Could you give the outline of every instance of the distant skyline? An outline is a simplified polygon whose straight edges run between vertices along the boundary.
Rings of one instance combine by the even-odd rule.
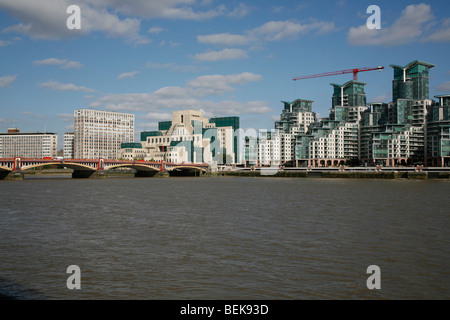
[[[386,67],[382,72],[374,71],[359,73],[359,81],[366,82],[367,102],[391,102],[393,72],[390,64],[405,65],[416,59],[437,65],[430,72],[430,97],[450,93],[450,62],[448,56],[450,45],[450,4],[446,1],[363,1],[351,0],[329,1],[234,1],[198,0],[143,1],[95,0],[0,0],[0,133],[17,126],[22,132],[56,132],[61,150],[64,131],[73,131],[73,113],[74,109],[87,108],[132,113],[136,116],[135,137],[138,142],[141,130],[156,130],[158,121],[170,120],[173,111],[186,109],[205,110],[205,117],[240,116],[241,128],[272,129],[281,112],[282,102],[298,99],[314,100],[313,111],[324,117],[328,116],[333,88],[330,83],[342,84],[352,79],[352,74],[296,81],[291,80],[299,76],[360,67]],[[81,11],[81,30],[69,30],[65,24],[69,16],[66,12],[69,5],[78,5]],[[381,30],[369,30],[365,23],[370,15],[365,10],[373,4],[381,8]]]

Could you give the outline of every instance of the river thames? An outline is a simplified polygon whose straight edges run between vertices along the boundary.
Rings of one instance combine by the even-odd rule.
[[[0,212],[0,293],[22,299],[315,299],[450,299],[450,211],[449,207],[450,181],[444,181],[287,178],[210,177],[148,178],[110,178],[103,180],[26,177],[24,181],[0,181],[1,203]],[[373,264],[380,267],[381,289],[369,290],[366,283],[369,276],[366,269]],[[72,265],[79,265],[81,289],[69,290],[66,284],[68,277],[67,268]]]

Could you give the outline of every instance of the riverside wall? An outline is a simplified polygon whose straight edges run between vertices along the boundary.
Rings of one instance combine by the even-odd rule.
[[[341,172],[335,171],[317,171],[319,170],[311,171],[281,171],[270,173],[258,170],[253,171],[225,171],[207,174],[211,176],[228,176],[251,177],[278,177],[301,178],[334,178],[357,179],[413,179],[417,180],[440,179],[450,179],[450,172],[426,172],[404,171],[346,171]]]

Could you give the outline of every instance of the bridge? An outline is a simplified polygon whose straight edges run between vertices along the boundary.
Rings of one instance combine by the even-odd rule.
[[[0,158],[0,180],[5,179],[23,179],[23,175],[24,171],[51,165],[55,165],[59,167],[73,169],[72,178],[106,178],[108,170],[120,168],[130,168],[136,170],[135,177],[141,177],[167,176],[188,175],[200,175],[206,173],[209,167],[207,164],[198,164],[184,163],[180,164],[162,161],[144,161],[140,160],[134,161],[118,160],[96,159],[55,159],[51,158],[37,159],[31,159],[17,157],[13,158]]]

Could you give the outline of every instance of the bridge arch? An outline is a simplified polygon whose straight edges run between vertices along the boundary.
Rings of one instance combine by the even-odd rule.
[[[160,169],[159,165],[158,167],[150,165],[135,163],[132,163],[128,164],[118,164],[107,166],[105,169],[106,173],[109,170],[119,168],[128,168],[136,170],[135,177],[152,177],[158,174],[160,170]]]
[[[183,165],[181,166],[169,167],[167,170],[171,176],[196,176],[206,172],[206,169],[199,167],[195,166]]]
[[[7,167],[1,166],[0,167],[0,171],[12,171],[12,169]]]
[[[171,167],[166,170],[171,171],[178,169],[185,170],[190,170],[201,171],[206,172],[206,169],[199,167],[195,166],[183,165],[184,166],[179,166]]]
[[[43,167],[49,165],[54,165],[63,166],[72,169],[76,170],[80,170],[87,171],[85,170],[92,171],[96,171],[96,168],[93,167],[88,165],[78,163],[62,162],[45,162],[47,163],[43,163],[31,165],[28,166],[23,163],[22,164],[22,170],[27,170],[35,168]]]
[[[138,171],[159,171],[159,168],[153,167],[155,166],[140,164],[116,164],[118,165],[114,165],[108,166],[104,169],[107,170],[123,167],[121,168],[130,168],[134,169]]]

